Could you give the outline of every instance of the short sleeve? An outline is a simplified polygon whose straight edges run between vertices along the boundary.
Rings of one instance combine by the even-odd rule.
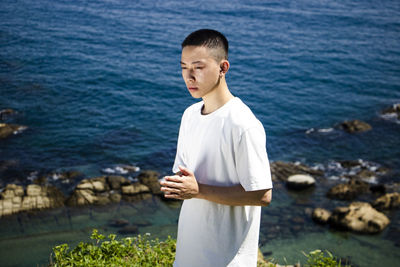
[[[256,127],[251,127],[242,133],[235,150],[235,154],[236,170],[241,184],[246,191],[253,191],[273,188],[269,162],[266,147],[266,135],[263,127],[260,122],[260,125]]]
[[[177,149],[174,164],[172,170],[173,173],[176,173],[180,171],[178,166],[180,165],[182,166],[186,166],[185,161],[183,144],[184,134],[184,116],[183,114],[181,121],[178,138],[177,145]]]

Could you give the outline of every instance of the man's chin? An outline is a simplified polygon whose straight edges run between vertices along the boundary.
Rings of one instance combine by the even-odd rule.
[[[193,92],[189,91],[192,97],[196,99],[198,99],[202,97],[199,93],[200,92]]]
[[[191,96],[196,99],[201,99],[202,97],[201,96],[193,95]]]

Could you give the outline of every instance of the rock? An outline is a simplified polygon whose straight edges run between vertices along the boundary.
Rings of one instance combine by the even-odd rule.
[[[119,190],[123,185],[129,185],[130,183],[130,181],[126,178],[122,176],[108,176],[107,179],[108,184],[109,184],[111,189],[115,190]]]
[[[152,225],[153,224],[149,221],[143,218],[136,218],[133,223],[134,225],[143,227],[146,226]]]
[[[302,190],[311,187],[315,185],[315,180],[312,176],[308,175],[300,174],[295,174],[297,175],[292,175],[287,178],[286,185],[289,188],[295,190]]]
[[[103,176],[99,177],[92,178],[88,181],[93,184],[93,191],[100,193],[100,192],[104,192],[110,190],[109,186],[106,180],[106,177]]]
[[[341,207],[335,208],[331,215],[329,219],[329,224],[334,227],[341,229],[345,229],[357,232],[370,234],[377,233],[383,230],[391,221],[382,213],[374,209],[369,203],[363,202],[353,202],[347,207]]]
[[[392,106],[388,108],[383,110],[381,113],[382,114],[393,114],[397,116],[397,119],[400,119],[400,103],[396,103],[398,104],[393,104]]]
[[[26,195],[24,193],[23,187],[9,183],[2,193],[2,198],[0,201],[0,216],[8,215],[18,213],[24,211],[28,211],[37,210],[60,207],[64,205],[65,197],[60,190],[53,186],[41,186],[33,184],[27,186]]]
[[[108,193],[104,194],[95,196],[94,203],[94,204],[99,205],[106,205],[111,203],[111,201],[109,197],[109,194]]]
[[[87,179],[83,179],[76,187],[76,189],[83,190],[93,190],[93,184]]]
[[[109,222],[110,227],[111,226],[114,227],[123,227],[129,225],[129,221],[124,219],[115,219]]]
[[[99,193],[107,191],[110,189],[105,177],[95,177],[97,178],[85,179],[84,179],[77,185],[77,189],[84,190],[92,190]]]
[[[130,225],[126,225],[128,226],[125,226],[118,231],[119,234],[136,234],[134,235],[138,234],[138,227],[136,226]]]
[[[133,195],[141,193],[150,192],[150,189],[146,186],[142,184],[138,183],[134,183],[134,184],[123,186],[121,187],[121,191],[123,195]]]
[[[103,181],[95,180],[91,182],[93,186],[93,190],[97,192],[103,192],[107,190],[108,189],[108,185],[106,184],[104,180]]]
[[[365,182],[357,180],[351,180],[347,183],[343,184],[339,184],[331,188],[327,194],[328,197],[330,198],[344,200],[351,200],[355,199],[358,195],[368,192],[369,188],[369,185]]]
[[[97,205],[105,205],[111,203],[117,203],[121,201],[121,199],[131,202],[145,199],[153,197],[151,196],[149,187],[138,182],[132,184],[127,178],[120,176],[102,176],[89,179],[83,179],[76,187],[72,194],[68,199],[66,203],[71,206],[86,205],[94,204]]]
[[[78,206],[83,205],[94,204],[97,198],[96,197],[93,191],[89,189],[75,189],[72,195],[67,199],[66,204],[70,206]]]
[[[155,171],[147,170],[148,171],[143,171],[139,174],[137,178],[139,179],[140,183],[144,184],[145,185],[149,188],[150,188],[151,192],[156,195],[162,195],[160,183],[159,185],[159,173]]]
[[[331,212],[325,209],[321,208],[317,208],[313,210],[312,214],[312,218],[315,222],[323,224],[326,224],[328,221],[331,215]]]
[[[55,207],[59,207],[64,206],[64,203],[66,199],[65,195],[56,187],[54,186],[43,186],[41,191],[43,192],[45,196],[49,197],[50,201],[50,206],[51,208]]]
[[[119,203],[120,202],[122,198],[121,194],[113,192],[112,191],[109,197],[111,202],[115,203]]]
[[[362,166],[360,162],[356,160],[342,160],[344,161],[339,161],[340,165],[344,168],[349,169],[356,167],[360,167]]]
[[[3,199],[12,198],[15,196],[20,196],[20,197],[24,195],[24,191],[23,187],[18,185],[12,184],[8,184],[4,189],[1,195]]]
[[[127,195],[123,195],[122,198],[125,201],[130,202],[134,202],[143,200],[150,199],[152,198],[152,194],[148,193],[139,193],[141,194]]]
[[[11,135],[16,134],[28,128],[26,126],[11,124],[0,123],[0,139],[3,139]]]
[[[359,178],[368,180],[372,177],[375,177],[376,175],[377,174],[373,171],[367,169],[363,169],[361,170],[356,174]]]
[[[341,128],[347,132],[351,133],[362,132],[367,131],[372,129],[371,125],[368,124],[368,123],[358,120],[353,120],[349,121],[345,121],[340,124],[340,128]]]
[[[391,209],[396,208],[400,206],[400,193],[396,192],[394,193],[389,193],[382,196],[378,198],[373,202],[372,206],[377,209],[380,210]]]
[[[27,191],[27,195],[30,196],[37,196],[41,195],[41,191],[42,187],[38,185],[34,184],[30,184],[29,186],[28,184],[26,191]]]
[[[9,109],[4,109],[0,111],[0,120],[5,120],[7,116],[13,115],[17,113],[15,110],[11,109],[7,108]]]
[[[273,181],[286,181],[288,177],[297,174],[305,174],[315,176],[322,176],[324,175],[323,171],[313,169],[307,166],[302,164],[282,162],[283,161],[275,161],[270,164],[271,172],[272,177]]]

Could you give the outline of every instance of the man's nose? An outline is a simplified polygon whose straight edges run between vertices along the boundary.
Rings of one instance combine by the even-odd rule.
[[[189,69],[186,74],[186,77],[185,78],[189,81],[194,81],[196,80],[192,69]]]

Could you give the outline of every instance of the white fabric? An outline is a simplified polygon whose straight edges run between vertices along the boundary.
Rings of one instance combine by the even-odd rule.
[[[175,161],[173,168],[174,173],[179,171],[178,165],[182,165],[193,171],[198,182],[204,184],[220,186],[229,186],[241,184],[246,191],[252,191],[272,188],[270,169],[266,149],[266,138],[264,128],[251,111],[239,98],[235,97],[217,110],[207,115],[201,115],[202,102],[196,103],[186,109],[182,117]],[[178,267],[235,266],[256,266],[261,210],[260,206],[228,206],[200,199],[191,199],[183,201],[178,224],[177,248],[174,266]]]

